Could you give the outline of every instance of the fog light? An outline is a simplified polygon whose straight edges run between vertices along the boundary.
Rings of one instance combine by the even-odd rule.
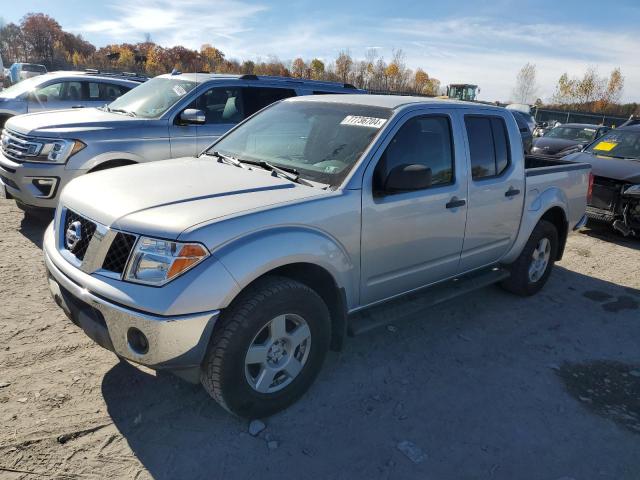
[[[140,355],[147,354],[149,347],[148,339],[138,328],[133,327],[128,329],[127,336],[127,341],[130,348],[136,353]]]
[[[32,184],[37,188],[40,193],[39,197],[48,198],[52,196],[54,192],[54,189],[57,183],[57,178],[32,178]]]

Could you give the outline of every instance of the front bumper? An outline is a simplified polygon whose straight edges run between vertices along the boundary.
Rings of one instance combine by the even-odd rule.
[[[26,207],[52,209],[56,208],[60,191],[73,179],[85,173],[85,170],[72,170],[66,169],[66,164],[26,163],[18,163],[6,158],[0,151],[0,187],[3,185],[9,195]],[[36,186],[38,182],[42,182],[42,186]]]
[[[220,313],[218,310],[193,314],[165,317],[142,312],[113,303],[96,295],[74,282],[58,269],[45,250],[45,262],[49,275],[49,286],[53,298],[71,320],[83,329],[88,336],[101,346],[130,361],[156,369],[165,368],[177,370],[198,367],[203,360],[214,325]],[[127,337],[131,328],[141,331],[148,341],[148,349],[145,354],[135,350]]]

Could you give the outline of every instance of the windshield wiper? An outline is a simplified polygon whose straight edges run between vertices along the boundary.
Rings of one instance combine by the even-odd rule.
[[[242,165],[245,164],[257,166],[265,170],[270,171],[276,175],[296,183],[302,184],[307,186],[316,187],[314,184],[300,177],[299,172],[294,168],[274,165],[269,162],[261,160],[261,161],[240,159],[227,155],[221,153],[217,151],[205,152],[205,155],[217,157],[220,162],[226,163],[234,166],[243,168]]]
[[[134,117],[136,116],[135,112],[122,109],[109,109],[107,106],[108,111],[111,112],[121,113]]]
[[[293,182],[308,186],[315,187],[315,185],[301,177],[299,173],[295,168],[282,166],[277,166],[269,162],[262,160],[258,161],[248,160],[239,160],[240,162],[258,166],[273,173],[282,178],[284,178]]]
[[[227,155],[221,154],[221,153],[217,151],[209,152],[208,151],[204,153],[209,156],[213,156],[218,158],[220,162],[232,165],[238,167],[242,168],[242,162],[239,160],[233,157]]]

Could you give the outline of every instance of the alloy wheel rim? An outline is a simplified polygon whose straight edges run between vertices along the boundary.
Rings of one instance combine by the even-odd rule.
[[[300,316],[296,314],[282,314],[269,321],[256,335],[248,347],[245,357],[245,377],[252,389],[260,393],[267,394],[274,393],[288,386],[301,372],[308,359],[311,342],[311,333],[307,322]]]
[[[530,282],[534,283],[540,280],[540,279],[544,274],[549,263],[551,250],[551,244],[547,237],[540,239],[536,247],[533,251],[528,273]]]

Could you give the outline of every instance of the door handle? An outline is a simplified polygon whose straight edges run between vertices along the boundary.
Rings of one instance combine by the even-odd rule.
[[[447,209],[451,209],[461,207],[465,205],[466,205],[466,201],[463,199],[458,199],[457,197],[453,197],[445,206]]]
[[[510,187],[505,193],[505,197],[512,197],[517,195],[520,194],[520,190],[512,187]]]
[[[84,108],[84,105],[74,105],[70,108],[75,108],[73,109],[80,108]]]

